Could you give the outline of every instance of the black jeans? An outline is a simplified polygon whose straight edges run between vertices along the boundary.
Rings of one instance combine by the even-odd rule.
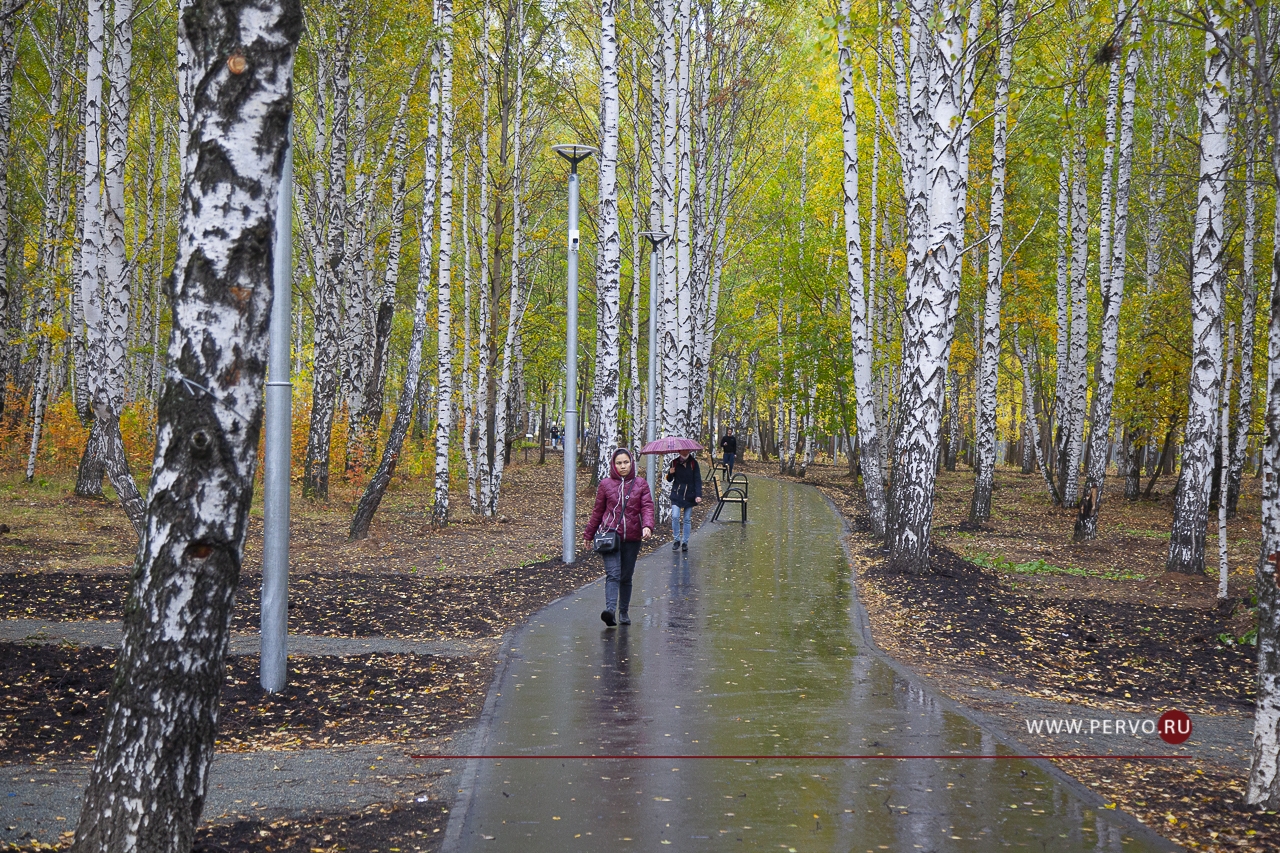
[[[723,461],[727,468],[727,476],[732,478],[734,464],[736,459],[736,454],[734,453],[725,452],[723,455]]]
[[[641,541],[622,541],[617,551],[603,555],[606,577],[606,598],[605,609],[622,614],[627,614],[632,591],[632,581]]]

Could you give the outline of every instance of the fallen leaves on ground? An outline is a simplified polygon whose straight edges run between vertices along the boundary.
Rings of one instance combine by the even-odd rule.
[[[479,714],[492,674],[492,661],[430,655],[371,654],[347,657],[292,657],[287,688],[276,694],[264,694],[259,684],[259,665],[257,656],[230,657],[221,696],[217,746],[222,751],[412,741],[449,734]],[[97,745],[116,658],[115,650],[46,645],[0,644],[0,687],[6,698],[0,714],[0,762],[41,762],[91,757]]]
[[[448,818],[448,810],[440,800],[425,803],[377,804],[349,814],[306,813],[273,820],[259,819],[241,815],[232,823],[205,824],[198,832],[192,853],[336,853],[343,851],[422,851],[438,849]]]
[[[1196,761],[1165,764],[1153,762],[1123,762],[1101,766],[1098,762],[1063,760],[1055,763],[1112,802],[1150,826],[1157,827],[1162,835],[1192,850],[1212,851],[1249,850],[1280,850],[1280,815],[1243,806],[1244,782],[1242,776],[1210,763]]]

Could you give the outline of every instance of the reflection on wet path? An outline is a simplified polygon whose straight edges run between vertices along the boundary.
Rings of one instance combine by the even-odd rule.
[[[458,849],[552,851],[608,849],[867,851],[1139,851],[1172,849],[1111,811],[1093,808],[1036,763],[1018,760],[794,758],[818,755],[997,755],[1009,751],[860,648],[839,520],[815,489],[761,479],[752,483],[752,524],[706,525],[683,555],[663,548],[638,564],[630,628],[604,629],[598,615],[604,592],[599,582],[537,614],[512,643],[510,662],[491,705],[492,719],[482,753],[492,756],[562,756],[533,760],[510,757],[476,761]]]

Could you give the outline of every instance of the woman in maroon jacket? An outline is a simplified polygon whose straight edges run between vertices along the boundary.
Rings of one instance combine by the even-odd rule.
[[[654,523],[654,508],[649,483],[636,474],[633,458],[627,449],[619,448],[613,453],[610,476],[598,485],[593,511],[583,535],[589,547],[592,543],[597,530],[617,530],[621,544],[616,550],[603,554],[606,576],[606,603],[600,619],[608,626],[632,624],[628,614],[635,565],[642,540],[650,537]]]

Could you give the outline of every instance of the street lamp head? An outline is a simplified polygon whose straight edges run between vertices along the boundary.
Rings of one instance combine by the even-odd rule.
[[[597,153],[597,149],[595,147],[574,143],[576,144],[560,144],[552,146],[552,150],[570,163],[572,173],[576,174],[578,164]]]
[[[657,231],[640,232],[640,236],[649,240],[652,245],[652,249],[656,251],[658,247],[670,237],[665,232]]]

